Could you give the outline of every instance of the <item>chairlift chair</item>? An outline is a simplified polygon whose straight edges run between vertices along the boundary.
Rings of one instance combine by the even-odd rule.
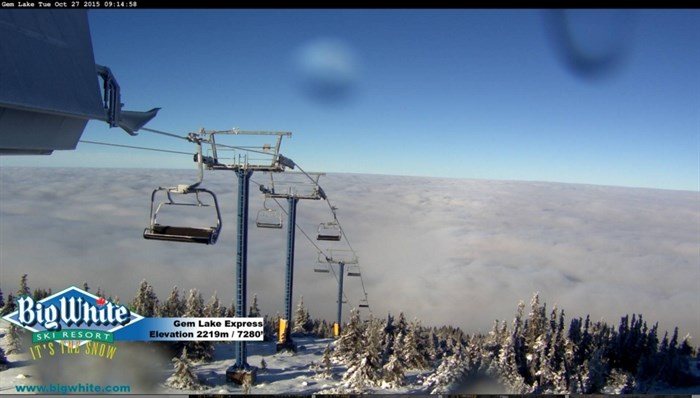
[[[359,265],[349,265],[347,273],[347,276],[357,277],[361,276]]]
[[[145,239],[179,242],[190,242],[210,245],[216,243],[222,227],[221,215],[217,199],[214,193],[206,189],[198,187],[203,179],[203,159],[200,139],[194,133],[190,133],[187,139],[197,145],[197,152],[194,156],[194,160],[198,165],[198,180],[192,184],[181,184],[170,188],[159,187],[152,191],[149,224],[142,234]],[[212,206],[201,201],[200,194],[211,196],[216,216],[215,226],[206,227],[175,226],[158,224],[157,217],[162,210],[170,206],[192,206],[196,208],[204,208]],[[173,195],[194,195],[196,203],[178,202],[173,199]],[[156,196],[158,192],[164,192],[168,198],[156,205]]]
[[[191,186],[181,186],[174,188],[167,188],[159,187],[152,192],[151,201],[150,222],[148,227],[144,229],[143,237],[147,239],[180,242],[187,242],[205,244],[210,245],[216,243],[222,226],[220,210],[217,199],[213,192],[202,188],[191,188]],[[205,227],[174,226],[158,224],[157,218],[161,211],[168,206],[178,206],[211,207],[211,205],[203,203],[198,195],[203,193],[209,195],[213,200],[213,205],[216,215],[215,226]],[[194,194],[197,203],[188,203],[178,202],[173,199],[173,194],[181,194],[183,195]],[[165,192],[167,196],[167,200],[160,203],[156,206],[156,196],[158,192]]]
[[[330,266],[326,263],[320,263],[320,262],[316,264],[314,268],[314,272],[321,273],[329,273],[330,271]]]
[[[369,308],[368,300],[366,299],[361,299],[359,303],[359,308]]]
[[[279,229],[283,227],[282,216],[278,211],[274,209],[268,208],[264,201],[263,205],[263,209],[259,210],[256,217],[256,226],[260,228],[268,228]]]
[[[322,241],[341,241],[341,231],[339,225],[336,220],[331,222],[321,223],[318,228],[317,240]]]

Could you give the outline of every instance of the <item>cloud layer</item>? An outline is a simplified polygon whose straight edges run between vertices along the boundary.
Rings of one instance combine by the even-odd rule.
[[[698,192],[624,188],[569,184],[333,174],[322,177],[321,182],[337,212],[352,247],[357,251],[372,313],[381,317],[402,311],[428,325],[454,324],[470,332],[488,332],[495,319],[510,321],[520,300],[527,301],[537,291],[550,308],[555,305],[566,310],[567,318],[587,315],[616,325],[621,315],[639,313],[665,331],[679,325],[681,333],[700,336],[700,198]],[[142,232],[147,223],[152,188],[193,181],[193,172],[177,170],[1,168],[0,177],[0,286],[5,294],[16,291],[21,274],[28,273],[30,287],[57,290],[84,282],[126,302],[134,297],[141,279],[149,280],[163,301],[172,287],[200,289],[207,300],[215,291],[226,306],[230,304],[235,292],[235,235],[236,181],[234,173],[208,172],[203,186],[216,192],[223,212],[224,228],[217,245],[211,246],[143,240]],[[250,204],[248,303],[254,293],[264,314],[283,313],[286,239],[285,230],[256,229],[253,221],[264,199],[252,182]],[[331,274],[313,273],[317,250],[298,230],[295,261],[294,307],[302,294],[312,316],[334,320],[337,285]],[[297,224],[313,239],[318,223],[332,219],[326,201],[300,200]],[[347,277],[345,314],[363,298],[360,279]],[[208,223],[213,214],[204,211],[181,218],[181,222]],[[313,242],[322,249],[347,249],[347,243]],[[269,177],[255,173],[253,181],[265,184]]]

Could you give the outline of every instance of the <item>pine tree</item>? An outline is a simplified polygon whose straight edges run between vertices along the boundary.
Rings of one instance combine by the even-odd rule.
[[[185,347],[183,350],[181,355],[172,359],[175,370],[173,375],[167,379],[166,384],[170,387],[183,390],[200,390],[202,387],[193,371],[191,362],[188,358],[187,348]]]
[[[205,317],[211,317],[213,318],[222,316],[220,303],[216,291],[213,295],[209,300],[204,308],[203,312]]]
[[[596,347],[588,359],[584,360],[581,382],[581,393],[586,394],[592,394],[601,393],[603,388],[605,385],[608,371],[607,366],[607,361],[603,355],[603,351],[600,347]]]
[[[139,290],[131,305],[134,311],[135,312],[145,317],[153,317],[158,315],[159,307],[158,300],[152,286],[144,279],[139,286]]]
[[[236,316],[236,307],[235,302],[236,304],[235,298],[233,298],[230,307],[229,306],[226,310],[225,317],[230,318],[232,318]]]
[[[203,360],[208,361],[212,358],[214,347],[213,342],[209,341],[187,341],[185,345],[187,352],[188,358],[195,360]],[[201,293],[196,289],[191,289],[186,304],[186,308],[183,317],[199,318],[204,316],[204,302]]]
[[[25,296],[29,296],[31,295],[31,291],[29,287],[27,282],[28,276],[27,274],[23,274],[20,281],[20,286],[17,292],[16,296],[18,297]]]
[[[387,363],[390,357],[393,353],[393,349],[395,338],[395,328],[393,324],[394,319],[391,314],[388,314],[382,332],[382,362]]]
[[[38,288],[33,291],[32,296],[35,301],[39,301],[49,296],[50,294],[49,292],[44,289]]]
[[[522,314],[523,316],[524,303],[521,301],[518,306],[518,310],[515,318],[513,321],[513,329],[511,333],[504,343],[499,354],[498,363],[499,361],[498,371],[500,378],[510,393],[517,394],[525,394],[530,392],[530,388],[525,381],[521,370],[525,362],[525,358]]]
[[[322,338],[327,338],[332,337],[332,332],[329,325],[328,326],[328,322],[325,319],[320,321],[316,320],[316,326],[314,329],[314,333],[317,337]]]
[[[9,361],[6,357],[5,352],[1,346],[0,348],[0,371],[6,370],[8,367]]]
[[[380,335],[381,324],[370,321],[362,333],[363,337],[362,341],[364,344],[363,349],[354,355],[347,364],[348,368],[343,378],[346,387],[350,388],[350,391],[358,393],[363,392],[367,386],[372,386],[376,385],[380,382],[382,365],[380,361],[380,350],[381,346]],[[353,310],[358,313],[357,317],[359,318],[359,311]]]
[[[0,310],[0,316],[4,316],[13,312],[16,310],[16,300],[12,293],[9,293],[7,299],[3,306]]]
[[[332,358],[332,351],[329,343],[324,350],[324,351],[319,368],[321,372],[316,375],[316,378],[325,379],[333,379]]]
[[[443,357],[441,363],[433,373],[424,380],[423,385],[429,389],[431,394],[441,394],[450,393],[454,383],[464,378],[468,370],[465,364],[465,353],[458,345],[458,348],[448,356]]]
[[[161,316],[169,318],[174,317],[181,317],[184,312],[185,308],[185,304],[180,297],[178,286],[174,286],[171,291],[170,295],[161,307],[160,312]]]
[[[334,355],[340,362],[348,364],[356,358],[363,350],[363,330],[358,310],[352,309],[350,315],[350,319],[346,326],[342,329],[341,334],[336,343]]]
[[[303,300],[303,296],[301,296],[297,308],[295,312],[292,333],[304,335],[311,331],[309,329],[311,321],[307,311],[304,306]]]
[[[24,349],[23,334],[18,326],[17,327],[14,323],[9,325],[8,332],[5,337],[6,343],[6,354],[15,354],[23,352]]]
[[[400,357],[407,369],[428,369],[428,362],[425,355],[426,351],[424,343],[421,334],[421,328],[420,321],[414,319],[409,325],[407,329],[407,333],[402,343],[402,349],[399,353]]]
[[[261,312],[258,306],[257,295],[253,295],[253,301],[249,309],[249,311],[247,315],[249,317],[262,317]]]
[[[395,353],[391,353],[386,363],[382,369],[383,377],[383,381],[388,384],[389,388],[394,388],[405,385],[405,372],[403,363]]]
[[[4,307],[5,303],[4,298],[1,287],[0,290],[0,309]]]

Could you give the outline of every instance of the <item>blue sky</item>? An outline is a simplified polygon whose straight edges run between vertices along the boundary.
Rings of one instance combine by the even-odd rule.
[[[89,13],[96,62],[110,67],[119,81],[126,110],[145,110],[158,106],[163,110],[147,127],[182,134],[200,129],[291,130],[294,137],[282,144],[282,152],[308,171],[342,172],[468,178],[553,181],[700,191],[700,40],[700,10],[575,11],[567,14],[571,47],[583,55],[614,54],[612,68],[593,67],[593,74],[581,74],[569,66],[555,29],[551,13],[532,10],[221,10],[94,10]],[[42,157],[0,158],[1,165],[173,168],[195,167],[188,156],[78,144],[78,149]],[[193,152],[192,144],[146,132],[134,138],[98,122],[89,122],[82,139]],[[308,53],[320,54],[320,67]]]

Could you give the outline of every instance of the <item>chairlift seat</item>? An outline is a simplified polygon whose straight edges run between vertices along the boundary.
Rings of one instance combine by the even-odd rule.
[[[341,241],[341,231],[339,225],[335,222],[329,222],[327,223],[321,223],[318,228],[317,240],[322,241]]]
[[[336,242],[340,241],[340,227],[337,223],[332,221],[327,223],[321,223],[318,227],[318,235],[315,240],[321,240],[332,241]]]
[[[359,266],[352,266],[350,267],[349,267],[347,272],[347,276],[358,277],[362,276],[360,271]]]
[[[264,228],[281,229],[283,226],[282,217],[277,211],[269,209],[263,209],[258,212],[256,219],[256,226],[260,228]]]
[[[187,242],[205,244],[214,244],[218,237],[218,232],[216,228],[198,228],[190,227],[168,226],[156,224],[151,228],[146,228],[143,235],[145,239],[181,242]]]
[[[315,267],[314,270],[314,272],[321,273],[329,273],[330,271],[330,269],[326,267],[327,268],[319,267]]]
[[[186,242],[212,245],[216,243],[222,226],[220,212],[217,199],[213,192],[202,188],[190,189],[181,189],[163,188],[161,187],[154,190],[151,196],[151,210],[149,226],[144,229],[143,235],[144,239],[178,242]],[[163,207],[169,207],[190,206],[206,208],[211,206],[200,201],[199,196],[200,192],[209,195],[212,199],[216,217],[216,227],[189,227],[162,225],[157,222],[157,216]],[[174,194],[179,194],[183,195],[194,194],[197,201],[197,204],[175,202],[172,196]],[[157,192],[163,192],[167,196],[167,200],[155,206]]]
[[[317,239],[317,240],[322,241],[340,241],[340,235],[328,235],[318,234]]]

